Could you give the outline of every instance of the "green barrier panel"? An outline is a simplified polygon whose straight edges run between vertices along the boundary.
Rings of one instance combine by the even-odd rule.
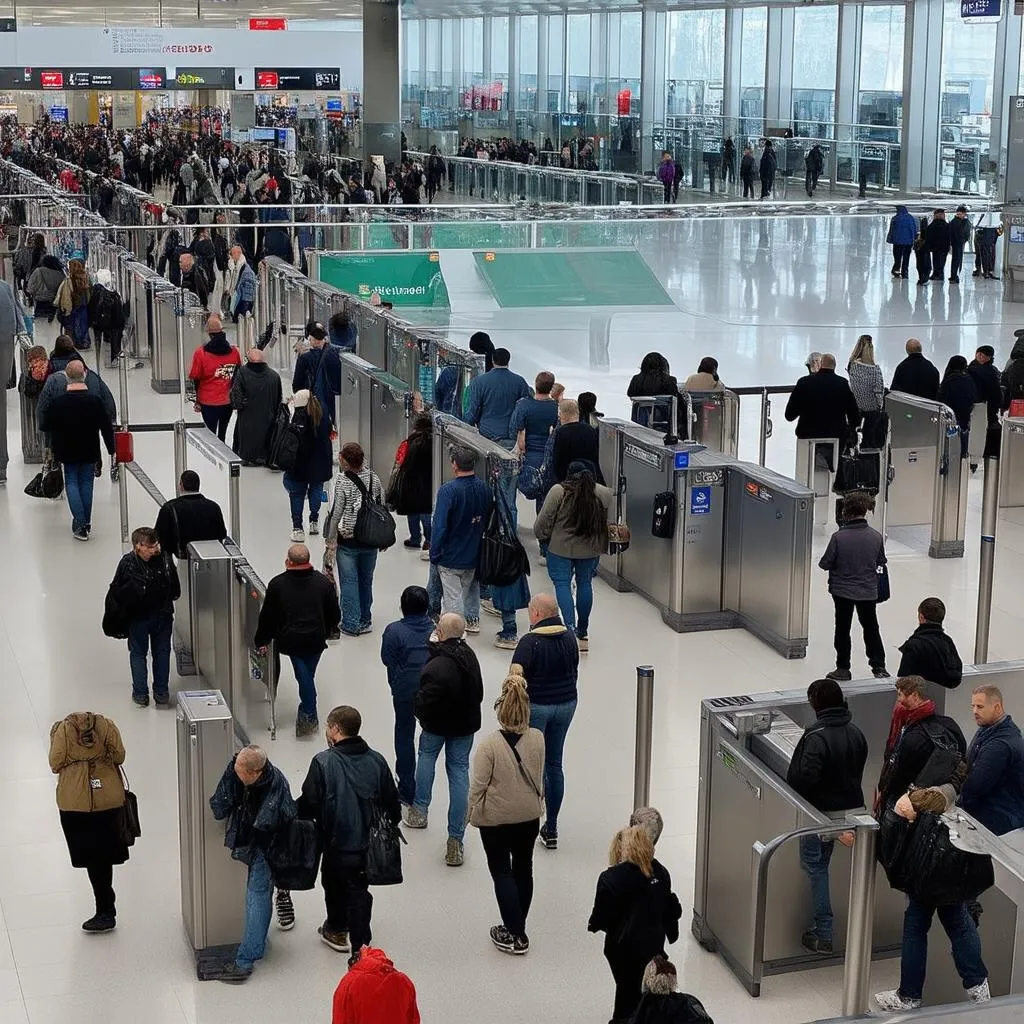
[[[413,226],[413,240],[415,248],[439,249],[510,248],[524,248],[530,246],[530,225],[526,223],[473,222],[453,223],[417,224]]]
[[[402,251],[393,253],[340,255],[322,255],[318,262],[320,280],[367,302],[375,292],[384,301],[391,302],[394,306],[433,307],[450,308],[449,296],[441,271],[437,252]]]
[[[371,223],[366,225],[367,232],[366,237],[367,248],[371,250],[409,250],[408,237],[409,225],[402,223]],[[422,248],[429,248],[429,246],[422,246]]]
[[[548,248],[559,247],[579,247],[596,248],[634,246],[640,242],[639,229],[644,225],[628,222],[557,222],[540,224],[539,246]]]
[[[474,252],[474,261],[500,307],[596,306],[672,306],[672,300],[637,251],[628,249],[578,250],[553,248],[520,251]]]

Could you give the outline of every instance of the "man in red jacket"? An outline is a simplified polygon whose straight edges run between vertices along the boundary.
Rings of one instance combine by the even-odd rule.
[[[415,987],[407,975],[397,970],[381,949],[363,946],[358,960],[349,969],[336,988],[333,999],[332,1024],[420,1024],[420,1015],[417,1007]]]

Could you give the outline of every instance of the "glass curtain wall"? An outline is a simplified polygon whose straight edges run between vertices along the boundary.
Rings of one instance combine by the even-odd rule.
[[[425,22],[417,20],[402,20],[402,99],[404,103],[414,102],[418,103],[422,102],[423,85],[420,61],[421,34]]]
[[[744,139],[757,140],[763,132],[768,15],[767,7],[743,8],[741,12],[740,67],[739,75],[740,97],[740,116],[739,135]]]
[[[520,16],[515,19],[516,45],[516,55],[518,71],[518,91],[515,105],[517,113],[536,111],[538,106],[538,15]]]
[[[835,120],[835,86],[837,66],[838,32],[838,6],[822,7],[799,7],[794,12],[793,67],[792,93],[794,132],[797,137],[830,138]]]

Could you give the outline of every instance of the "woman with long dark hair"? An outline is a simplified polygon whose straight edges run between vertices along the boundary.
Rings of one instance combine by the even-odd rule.
[[[283,484],[289,496],[292,525],[291,541],[297,543],[304,542],[303,513],[307,499],[309,506],[309,536],[319,534],[319,518],[326,482],[331,479],[333,470],[333,453],[331,445],[331,424],[318,399],[306,389],[301,389],[292,396],[293,409],[292,426],[298,433],[300,440],[296,461],[292,468],[284,473]]]
[[[564,624],[575,631],[581,652],[589,650],[588,631],[593,601],[592,579],[596,572],[600,555],[606,551],[608,539],[608,517],[613,495],[608,488],[595,482],[592,468],[585,463],[577,461],[570,464],[565,482],[552,487],[536,520],[534,530],[538,540],[547,542],[547,570],[553,584]],[[574,603],[572,590],[572,578],[576,579],[576,595]]]
[[[407,517],[410,537],[402,543],[408,548],[418,549],[422,546],[422,558],[428,561],[431,532],[431,519],[433,496],[433,481],[432,474],[433,442],[432,419],[429,413],[419,413],[413,418],[411,433],[400,443],[395,456],[395,466],[387,492],[388,503],[396,513]]]
[[[960,429],[961,447],[961,457],[967,459],[971,418],[974,406],[978,399],[976,388],[973,380],[968,371],[967,359],[961,355],[955,355],[949,359],[939,388],[938,399],[952,409]]]
[[[627,388],[628,398],[678,395],[679,389],[677,378],[671,374],[668,360],[659,352],[650,352],[644,356],[640,366],[640,372],[633,376]],[[633,421],[657,429],[664,430],[668,427],[669,415],[669,407],[667,402],[657,404],[653,410],[642,407],[634,407],[631,417]],[[677,405],[677,424],[685,419],[680,401]]]

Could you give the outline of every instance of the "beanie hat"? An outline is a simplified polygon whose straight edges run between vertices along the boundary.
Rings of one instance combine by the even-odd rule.
[[[993,346],[987,345],[977,347],[976,351],[987,356],[990,360],[994,359],[995,351]]]
[[[644,991],[652,994],[665,995],[675,992],[677,987],[677,974],[675,966],[662,954],[657,954],[648,964],[644,971],[642,987]]]
[[[304,408],[307,406],[311,396],[310,390],[306,389],[302,389],[294,393],[293,398],[293,404],[296,409],[300,408]]]
[[[327,332],[321,323],[315,321],[309,321],[306,325],[305,332],[307,337],[311,337],[317,340],[324,340],[327,336]]]

